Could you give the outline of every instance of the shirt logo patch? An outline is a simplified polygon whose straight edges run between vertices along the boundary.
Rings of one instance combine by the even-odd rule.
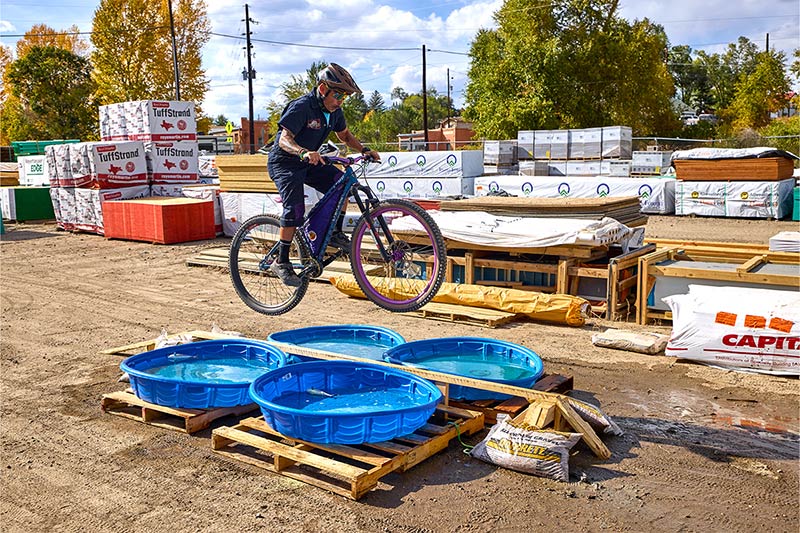
[[[307,123],[307,128],[317,130],[321,129],[321,123],[320,119],[316,118],[315,119],[309,120]]]

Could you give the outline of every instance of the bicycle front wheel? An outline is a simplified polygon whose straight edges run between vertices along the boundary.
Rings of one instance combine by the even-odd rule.
[[[308,277],[302,277],[300,286],[296,287],[287,286],[268,269],[272,263],[277,260],[280,224],[278,218],[270,215],[257,215],[245,221],[235,234],[230,245],[229,260],[230,276],[236,292],[246,305],[257,312],[268,315],[276,315],[285,313],[293,308],[301,301],[307,290],[309,283]],[[310,262],[309,254],[307,249],[296,234],[290,249],[290,261],[297,273]]]
[[[446,263],[446,251],[443,238],[436,223],[424,209],[412,202],[401,200],[387,200],[381,202],[368,215],[361,218],[354,229],[351,254],[351,266],[357,283],[367,298],[382,308],[396,312],[405,312],[419,309],[434,297],[444,280]]]

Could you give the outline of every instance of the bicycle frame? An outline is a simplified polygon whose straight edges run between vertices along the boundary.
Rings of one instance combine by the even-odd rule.
[[[300,228],[299,234],[306,244],[314,261],[297,274],[302,277],[310,274],[317,277],[327,265],[346,254],[340,250],[335,253],[325,257],[328,244],[333,233],[335,217],[339,216],[349,196],[352,195],[363,217],[368,220],[370,229],[374,234],[375,221],[370,219],[370,208],[379,202],[373,191],[367,186],[359,184],[357,175],[348,163],[343,174],[334,185],[310,210]],[[390,256],[380,241],[378,240],[379,252],[386,261]],[[389,234],[388,224],[381,218],[378,222],[385,234]],[[351,160],[339,158],[330,158],[334,161],[344,163]],[[359,193],[364,194],[363,199]],[[320,240],[319,235],[324,235]]]

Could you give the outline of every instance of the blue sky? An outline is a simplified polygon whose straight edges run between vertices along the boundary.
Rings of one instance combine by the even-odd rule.
[[[469,67],[468,49],[471,41],[478,29],[495,27],[492,15],[503,3],[499,0],[418,0],[399,2],[375,0],[274,0],[267,2],[250,2],[250,13],[253,44],[253,67],[257,72],[254,88],[255,115],[266,116],[265,108],[270,100],[276,99],[280,85],[294,75],[303,74],[312,61],[336,62],[350,69],[360,86],[368,94],[377,89],[389,103],[392,88],[401,87],[410,93],[421,90],[422,44],[427,46],[427,85],[446,95],[448,68],[456,107],[463,104],[463,92]],[[789,58],[793,49],[800,46],[800,3],[796,0],[620,0],[620,15],[631,20],[647,18],[664,26],[672,45],[683,44],[712,53],[722,51],[727,44],[744,35],[763,47],[768,33],[771,47],[784,50]],[[203,105],[204,112],[212,116],[223,114],[234,120],[248,115],[247,85],[240,74],[246,65],[244,45],[244,3],[239,0],[207,0],[209,17],[214,34],[204,50],[203,62],[212,87]],[[2,0],[0,7],[0,43],[14,49],[15,34],[22,34],[39,22],[61,31],[75,24],[82,31],[90,32],[94,11],[99,5],[99,0]],[[321,47],[365,48],[369,50],[347,50]]]

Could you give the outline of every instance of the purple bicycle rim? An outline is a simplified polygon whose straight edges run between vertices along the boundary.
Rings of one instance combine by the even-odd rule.
[[[396,300],[388,298],[374,291],[370,291],[376,299],[389,304],[406,304],[417,300],[420,296],[406,300]],[[358,243],[358,249],[355,251],[360,258],[363,235],[368,229],[367,224],[364,224],[360,232],[354,236],[354,242]],[[377,216],[390,209],[398,210],[408,214],[412,213],[406,210],[401,206],[394,205],[381,207],[373,213],[373,216]],[[433,246],[433,251],[435,262],[432,271],[437,272],[435,266],[438,265],[440,260],[437,249]],[[426,292],[434,281],[434,277],[430,276],[422,292]],[[426,234],[431,241],[435,242],[430,229],[423,224],[424,229]],[[359,263],[358,268],[360,276],[366,280],[367,276],[363,269],[363,265]]]

